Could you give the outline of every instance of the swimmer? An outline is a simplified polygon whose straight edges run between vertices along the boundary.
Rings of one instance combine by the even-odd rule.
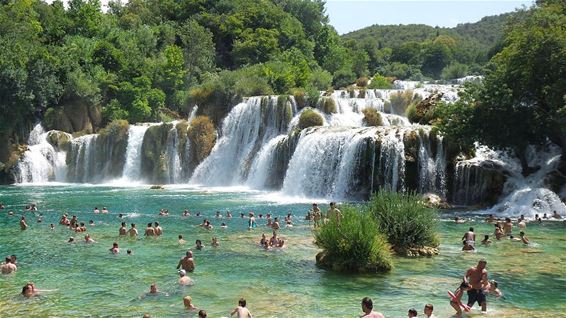
[[[118,217],[121,218],[123,218],[123,214],[121,213],[119,213]]]
[[[198,314],[198,318],[207,318],[207,314],[205,310],[199,310]]]
[[[466,232],[462,238],[462,241],[466,242],[466,244],[474,246],[475,244],[476,235],[475,235],[473,227],[470,227],[468,232]]]
[[[499,240],[505,235],[502,229],[500,224],[494,224],[495,228],[494,234],[497,240]]]
[[[436,317],[433,313],[433,305],[429,303],[425,305],[423,312],[427,318],[436,318]]]
[[[17,267],[12,258],[10,257],[6,257],[5,260],[5,264],[4,262],[1,266],[0,264],[0,270],[2,274],[10,274],[16,271],[17,271]]]
[[[500,297],[502,296],[502,292],[498,289],[498,282],[494,280],[491,280],[489,283],[488,288],[484,290],[487,293],[495,296],[496,297]]]
[[[256,220],[253,212],[250,212],[249,215],[248,226],[248,230],[250,230],[257,227]]]
[[[503,227],[503,233],[508,236],[512,235],[513,224],[512,223],[510,218],[506,218]]]
[[[489,215],[486,219],[485,217],[485,222],[490,223],[492,223],[497,220],[496,219],[493,215],[494,214],[489,214]]]
[[[197,307],[192,304],[192,298],[189,296],[185,296],[183,299],[184,306],[186,310],[190,310],[193,311],[199,308],[197,308]]]
[[[220,211],[216,211],[215,216],[215,218],[219,219],[222,218],[222,214],[221,216]]]
[[[364,297],[362,300],[361,304],[362,310],[364,313],[360,318],[384,318],[383,314],[379,312],[373,311],[373,304],[372,299],[368,297]]]
[[[562,219],[562,216],[559,214],[558,213],[555,209],[553,212],[553,213],[552,217],[556,219]]]
[[[259,241],[260,246],[264,247],[265,246],[269,246],[269,243],[266,237],[265,233],[262,233],[262,236],[260,242]]]
[[[150,285],[150,291],[141,297],[142,298],[144,298],[148,296],[158,296],[160,295],[169,296],[169,294],[164,292],[159,291],[157,287],[156,283],[154,283]]]
[[[270,239],[269,241],[269,245],[275,247],[278,245],[279,241],[277,237],[277,235],[276,231],[273,231],[273,235]]]
[[[28,227],[27,222],[26,224],[25,216],[22,216],[20,222],[20,226],[21,230],[26,230]]]
[[[461,218],[457,216],[454,218],[454,222],[458,224],[461,224],[467,222]]]
[[[77,226],[75,230],[75,232],[86,232],[87,230],[84,222],[80,222],[80,226]]]
[[[53,230],[55,230],[55,227],[53,223],[50,224],[50,229]]]
[[[74,237],[70,237],[68,241],[66,242],[71,243],[75,243],[75,241]]]
[[[116,242],[114,242],[112,248],[109,249],[109,250],[112,254],[116,254],[115,255],[119,253],[120,249],[119,250],[118,243]]]
[[[226,217],[228,218],[232,218],[232,213],[229,211],[226,212]]]
[[[450,304],[456,311],[456,313],[457,317],[461,317],[462,313],[462,309],[463,305],[461,299],[464,293],[468,291],[471,287],[469,283],[463,281],[453,294],[454,298],[451,298]]]
[[[183,258],[181,258],[176,268],[178,269],[181,268],[187,272],[193,272],[195,268],[196,265],[193,258],[193,252],[189,250]]]
[[[33,285],[29,283],[25,285],[22,290],[22,295],[27,298],[30,298],[36,296],[37,294],[34,289],[35,289]]]
[[[91,238],[90,234],[87,234],[85,237],[85,243],[95,243],[95,241]]]
[[[132,222],[131,227],[128,231],[128,232],[130,236],[131,237],[136,237],[138,234],[138,232],[136,228],[136,224]]]
[[[483,240],[481,242],[482,246],[483,245],[489,246],[492,242],[489,238],[489,235],[485,235]]]
[[[103,207],[102,211],[101,209],[101,213],[106,214],[110,213],[109,212],[107,208],[106,207]]]
[[[127,249],[127,255],[133,255],[133,251],[131,249]]]
[[[73,215],[69,225],[72,229],[76,228],[78,223],[78,220],[76,215]]]
[[[181,244],[181,245],[186,243],[188,241],[184,240],[184,239],[182,234],[178,235],[178,243]]]
[[[152,225],[151,221],[150,224],[149,222],[145,231],[145,234],[144,234],[146,237],[153,236],[151,237],[155,236],[155,230],[152,226]]]
[[[189,210],[185,209],[182,214],[183,217],[187,217],[191,215],[190,214]]]
[[[529,239],[528,239],[523,231],[521,231],[520,234],[521,241],[525,244],[529,245],[527,244],[529,244]]]
[[[271,226],[273,230],[279,230],[280,228],[279,220],[277,216],[274,220],[274,221]]]
[[[416,309],[412,308],[408,310],[408,317],[410,318],[414,318],[418,316]]]
[[[223,229],[226,229],[227,227],[226,223],[223,222],[221,225],[222,230]]]
[[[213,237],[212,239],[211,246],[214,247],[218,247],[219,245],[219,243],[217,237]]]
[[[119,234],[120,236],[124,236],[127,235],[127,231],[126,224],[127,223],[123,222],[122,221],[121,226],[119,229]]]
[[[95,226],[94,221],[92,220],[89,221],[89,226],[92,226],[90,227]]]
[[[246,307],[246,301],[244,298],[240,298],[239,303],[238,301],[238,306],[231,312],[231,316],[237,313],[237,317],[240,318],[253,318],[252,314],[251,313]]]
[[[293,226],[293,225],[290,220],[287,220],[286,223],[285,227],[288,228],[292,228]]]
[[[95,207],[93,211],[94,213],[95,214],[96,214],[100,213],[99,209],[96,207]]]
[[[193,285],[193,281],[187,276],[186,275],[186,271],[182,269],[180,270],[179,271],[179,275],[180,277],[178,283],[181,285]]]
[[[205,246],[203,244],[202,246],[202,241],[198,239],[197,239],[195,243],[195,248],[198,250],[203,250],[201,249]]]
[[[160,226],[159,222],[154,222],[155,228],[154,227],[155,235],[157,236],[161,236],[163,234],[163,230]]]

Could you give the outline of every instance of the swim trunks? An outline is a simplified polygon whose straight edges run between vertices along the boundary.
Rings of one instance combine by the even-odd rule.
[[[472,289],[467,291],[468,296],[468,300],[467,305],[470,307],[472,307],[476,301],[481,307],[481,304],[486,302],[486,297],[482,290],[480,288],[479,290],[475,289]]]

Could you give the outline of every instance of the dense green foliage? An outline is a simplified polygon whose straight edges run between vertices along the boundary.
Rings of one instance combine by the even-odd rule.
[[[398,251],[402,251],[409,248],[426,246],[431,247],[438,247],[439,241],[436,235],[436,230],[438,222],[437,210],[427,207],[420,199],[420,197],[414,194],[403,194],[395,192],[380,191],[372,196],[367,204],[367,212],[375,218],[380,232],[385,234],[390,244]]]
[[[305,109],[301,114],[299,118],[298,128],[302,130],[303,129],[310,127],[318,126],[322,126],[324,122],[323,119],[320,114],[315,111],[312,109]]]
[[[375,25],[343,35],[344,44],[359,56],[363,56],[367,62],[367,69],[371,75],[377,72],[383,75],[404,79],[422,80],[427,77],[436,79],[440,78],[451,79],[470,74],[483,74],[483,68],[489,59],[500,47],[506,21],[516,13],[486,17],[476,23],[461,24],[454,28],[442,28],[423,25]]]
[[[327,223],[323,224],[319,229],[314,232],[316,245],[323,249],[322,255],[316,256],[319,260],[318,264],[323,267],[331,269],[335,271],[354,272],[379,272],[391,270],[393,266],[392,257],[389,245],[384,235],[379,232],[377,224],[372,215],[364,212],[352,206],[343,206],[341,209],[343,216],[342,220],[339,222],[334,218],[329,219]]]
[[[461,99],[453,104],[445,104],[437,110],[439,119],[438,125],[440,130],[464,147],[469,147],[474,140],[496,148],[510,147],[518,153],[525,167],[524,152],[527,145],[545,144],[549,140],[566,150],[566,123],[564,114],[566,113],[566,35],[566,3],[562,1],[543,1],[540,6],[516,18],[508,30],[502,49],[491,61],[489,69],[483,82],[468,85],[461,95]]]

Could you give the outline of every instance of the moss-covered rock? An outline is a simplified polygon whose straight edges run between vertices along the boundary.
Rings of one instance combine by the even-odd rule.
[[[363,122],[365,126],[381,126],[383,125],[383,121],[381,115],[376,109],[372,108],[365,108],[361,111],[364,115]]]
[[[406,114],[409,120],[414,123],[431,124],[434,119],[434,109],[438,103],[440,103],[442,99],[443,93],[439,92],[432,95],[419,102],[413,101],[411,107],[407,110]]]
[[[99,105],[93,105],[81,99],[74,99],[63,102],[63,107],[49,108],[44,115],[44,122],[48,130],[58,130],[70,133],[73,133],[83,131],[87,134],[96,132],[99,128],[102,122],[102,113]]]
[[[369,78],[364,76],[359,78],[356,81],[356,85],[359,87],[367,87],[369,83]]]
[[[215,144],[217,136],[215,128],[213,123],[208,117],[204,116],[197,116],[190,124],[188,131],[188,137],[191,143],[191,148],[193,152],[192,158],[198,163],[202,162],[210,153]]]
[[[307,97],[305,91],[301,89],[295,88],[297,89],[293,89],[291,92],[294,98],[298,108],[301,109],[307,106]]]
[[[72,136],[67,133],[60,131],[53,130],[48,132],[47,137],[47,141],[54,147],[60,149],[64,151],[68,151],[69,149],[70,144]]]
[[[48,130],[57,130],[66,132],[73,133],[74,131],[72,124],[62,108],[48,108],[44,115],[44,122]]]
[[[167,144],[167,140],[169,132],[173,126],[172,124],[163,124],[161,125],[151,126],[146,131],[142,145],[142,158],[141,173],[143,178],[151,182],[160,183],[168,183],[168,168],[165,155]]]
[[[337,111],[336,103],[335,102],[333,98],[329,97],[323,97],[321,100],[322,105],[322,109],[324,113],[329,114],[336,113]]]
[[[322,126],[324,123],[323,118],[316,112],[312,109],[308,108],[302,112],[299,118],[298,127],[300,130],[310,127],[318,126]]]
[[[358,95],[357,98],[365,98],[366,96],[366,89],[361,89],[358,91]]]

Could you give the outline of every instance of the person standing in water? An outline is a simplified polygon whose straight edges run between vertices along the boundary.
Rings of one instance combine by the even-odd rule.
[[[126,223],[122,221],[121,226],[119,229],[119,234],[120,236],[124,236],[127,235]]]
[[[487,310],[487,306],[486,297],[484,293],[484,287],[488,285],[489,282],[488,277],[488,273],[486,269],[487,263],[486,259],[481,259],[476,266],[468,269],[464,276],[464,282],[469,283],[471,287],[467,291],[468,296],[468,300],[467,304],[470,308],[477,302],[481,307],[482,312],[485,312]]]
[[[20,222],[20,226],[21,230],[25,230],[29,227],[28,226],[26,222],[25,216],[22,216]]]
[[[373,304],[372,299],[368,297],[364,297],[362,300],[361,304],[362,310],[364,313],[360,318],[384,318],[383,314],[379,313],[380,312],[373,311]]]
[[[177,266],[177,269],[181,268],[187,272],[193,272],[195,268],[195,264],[192,251],[191,252],[190,250],[186,252],[186,256],[180,259],[180,260]]]
[[[251,313],[246,306],[246,301],[244,298],[240,298],[239,303],[238,301],[238,306],[231,312],[231,316],[237,313],[237,317],[240,318],[253,318],[252,314]]]
[[[138,230],[136,229],[136,225],[135,223],[131,223],[131,227],[128,231],[128,232],[131,238],[132,237],[136,237],[138,234]]]

